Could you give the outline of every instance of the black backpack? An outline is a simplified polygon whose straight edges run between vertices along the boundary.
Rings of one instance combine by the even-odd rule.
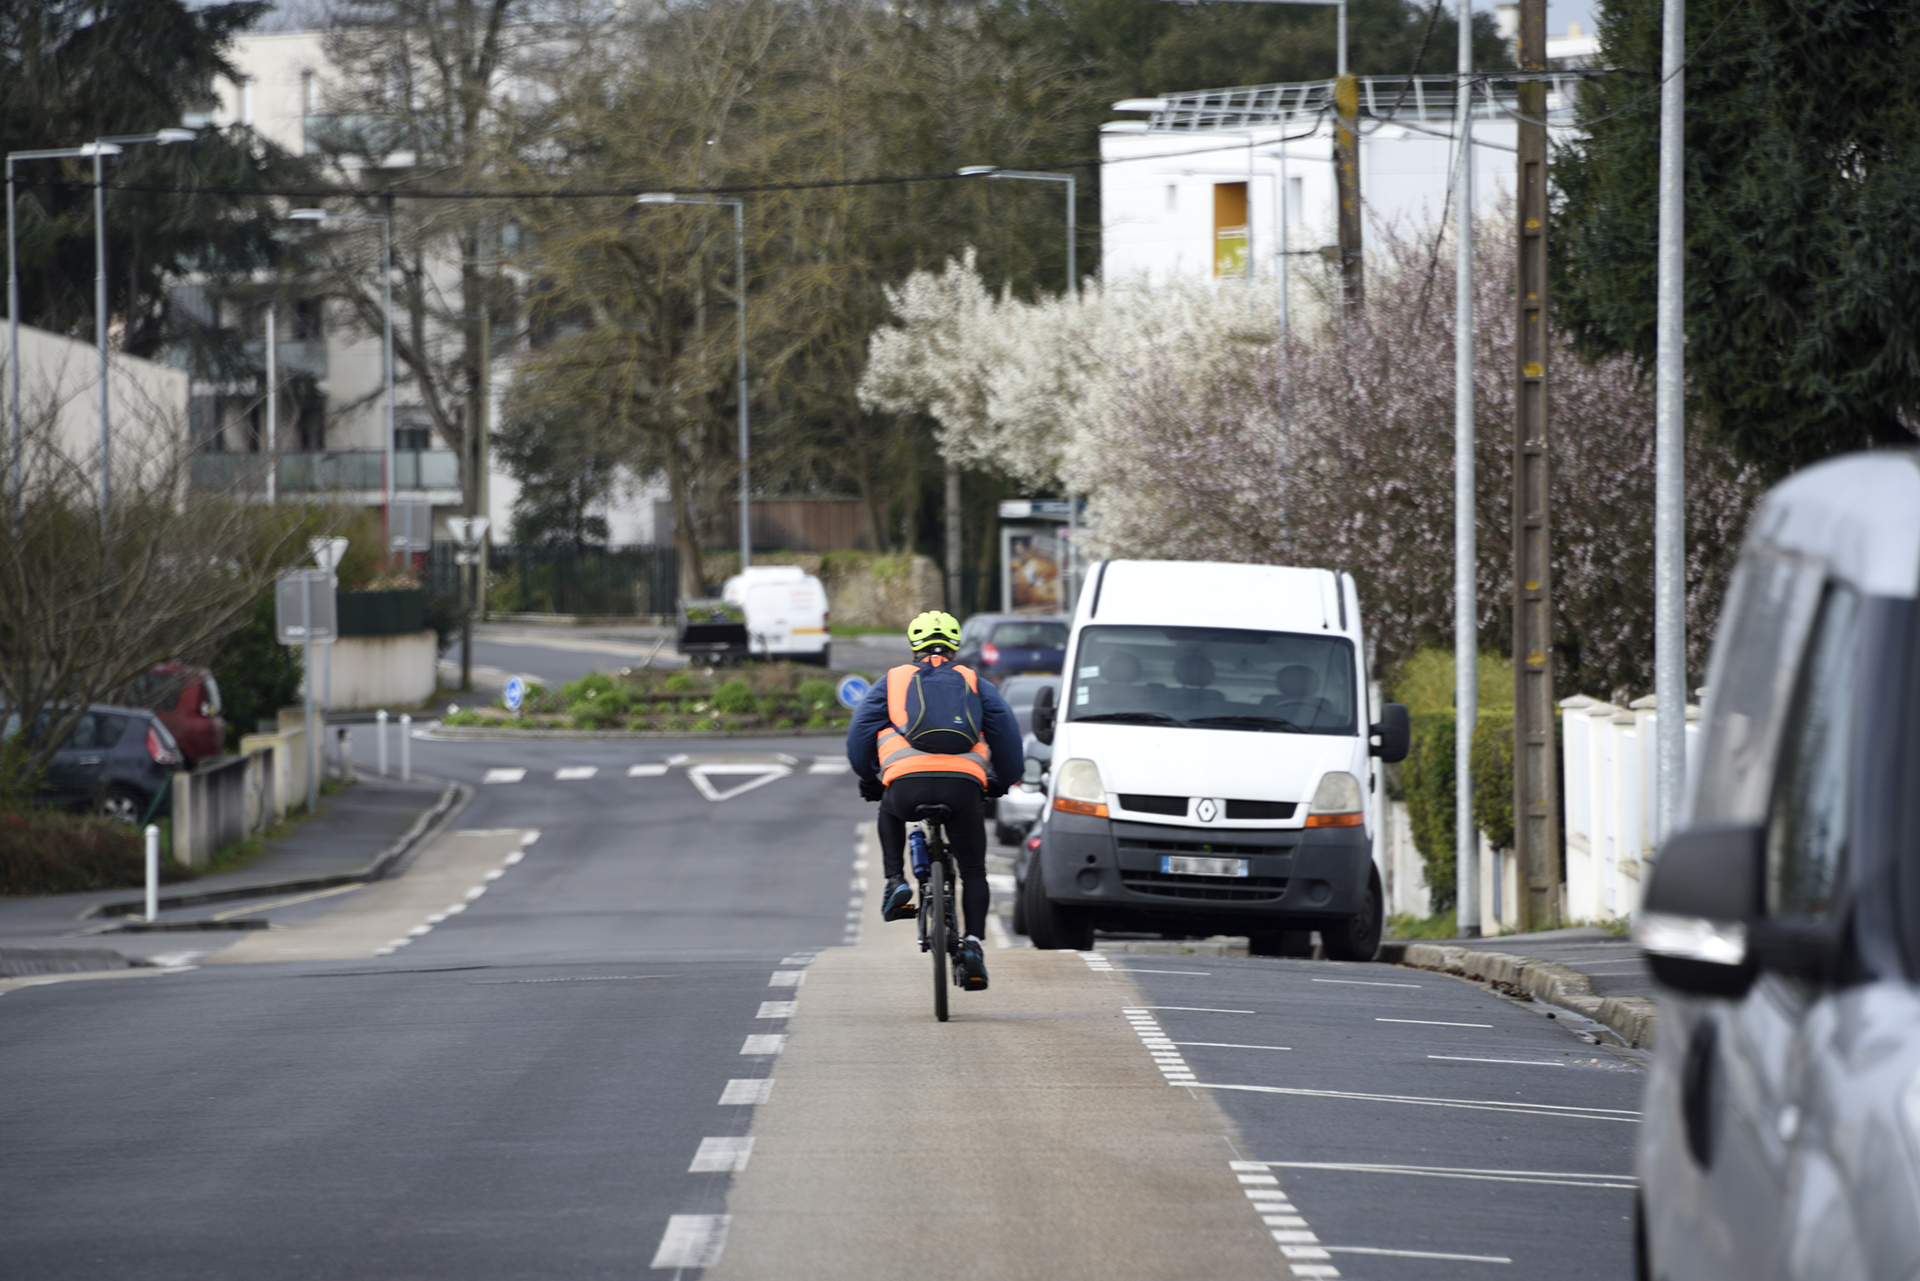
[[[981,742],[983,715],[981,697],[957,668],[948,665],[914,667],[905,694],[905,723],[896,727],[918,751],[942,754],[965,754]]]

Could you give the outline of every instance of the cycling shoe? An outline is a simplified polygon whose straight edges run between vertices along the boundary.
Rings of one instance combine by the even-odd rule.
[[[913,890],[902,877],[890,877],[887,882],[883,895],[883,921],[913,919],[916,914],[913,904]]]
[[[988,988],[988,980],[981,943],[970,936],[961,941],[959,952],[959,963],[962,991],[982,991]]]

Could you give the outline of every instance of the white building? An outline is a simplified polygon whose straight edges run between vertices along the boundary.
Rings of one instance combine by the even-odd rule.
[[[1144,112],[1146,119],[1110,122],[1102,128],[1102,276],[1108,283],[1211,276],[1277,292],[1284,268],[1296,306],[1308,298],[1305,283],[1321,270],[1322,253],[1336,243],[1333,80],[1177,93],[1116,104],[1116,111]],[[1454,77],[1360,77],[1360,186],[1368,233],[1379,224],[1427,228],[1448,210],[1457,160]],[[1474,206],[1485,213],[1511,197],[1515,187],[1515,96],[1512,82],[1496,82],[1474,94],[1472,117]],[[1579,77],[1568,73],[1549,84],[1548,117],[1555,124],[1571,123],[1571,97]]]

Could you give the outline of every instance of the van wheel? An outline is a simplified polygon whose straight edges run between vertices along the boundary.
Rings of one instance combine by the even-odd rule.
[[[1256,956],[1297,958],[1311,958],[1313,949],[1311,930],[1297,929],[1274,929],[1249,932],[1249,954]]]
[[[1025,887],[1023,885],[1013,898],[1010,928],[1012,933],[1022,936],[1028,935],[1029,927],[1027,919]]]
[[[1022,898],[1026,907],[1024,924],[1035,948],[1049,950],[1062,949],[1084,951],[1092,949],[1091,917],[1078,909],[1053,903],[1046,895],[1041,870],[1037,862],[1030,867]]]
[[[1383,931],[1382,896],[1377,870],[1370,870],[1362,911],[1355,915],[1322,924],[1320,931],[1325,955],[1331,960],[1371,962],[1378,952]]]

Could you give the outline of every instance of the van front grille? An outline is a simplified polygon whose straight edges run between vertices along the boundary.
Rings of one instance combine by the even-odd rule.
[[[1225,818],[1230,819],[1253,820],[1284,820],[1292,818],[1296,809],[1296,803],[1267,801],[1227,799],[1225,803]]]
[[[1284,895],[1288,882],[1286,877],[1225,878],[1121,869],[1123,887],[1136,892],[1161,897],[1205,901],[1255,902],[1276,900]]]
[[[1117,794],[1122,808],[1131,811],[1176,816],[1185,816],[1188,808],[1188,797],[1139,794]]]

